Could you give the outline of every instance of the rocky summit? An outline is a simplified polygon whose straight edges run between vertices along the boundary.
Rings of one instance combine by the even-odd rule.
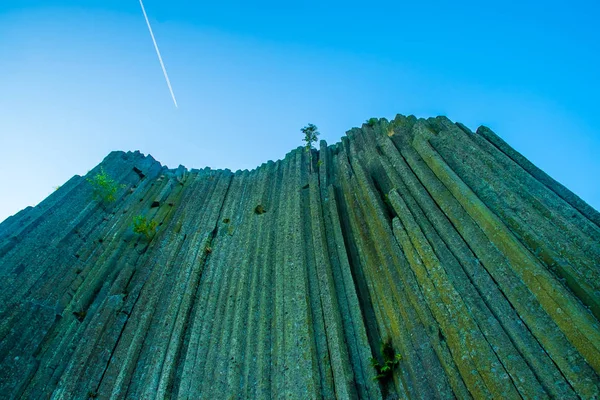
[[[392,122],[381,118],[349,131],[340,143],[330,146],[321,140],[319,150],[296,149],[277,162],[270,161],[251,171],[169,169],[139,152],[113,152],[84,177],[75,176],[37,206],[27,208],[0,224],[0,397],[31,399],[438,399],[599,398],[600,387],[600,214],[527,160],[485,126],[473,131],[444,117],[425,119],[398,115]]]

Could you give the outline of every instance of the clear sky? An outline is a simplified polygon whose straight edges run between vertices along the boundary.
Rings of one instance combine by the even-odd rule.
[[[600,204],[600,3],[596,0],[548,1],[371,1],[367,2],[305,1],[206,2],[175,0],[146,0],[144,4],[180,107],[175,108],[163,76],[138,0],[0,0],[0,221],[29,205],[36,204],[75,174],[85,174],[112,150],[140,150],[170,167],[250,169],[269,159],[278,159],[303,142],[299,129],[310,122],[319,126],[321,137],[333,145],[350,128],[372,117],[392,118],[398,113],[423,117],[445,115],[474,129],[484,123],[541,168],[599,210]]]

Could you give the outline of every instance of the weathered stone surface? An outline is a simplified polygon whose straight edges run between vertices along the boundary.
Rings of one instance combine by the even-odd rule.
[[[398,115],[391,123],[386,120],[350,130],[340,143],[328,147],[323,140],[311,156],[301,147],[276,162],[270,161],[251,171],[166,169],[150,156],[115,151],[85,177],[75,176],[36,207],[29,207],[0,224],[0,398],[260,399],[363,398],[599,398],[600,386],[600,214],[519,154],[485,126],[474,132],[443,117],[423,119]],[[380,346],[388,337],[401,359],[388,382],[376,382],[371,357],[383,362]],[[87,179],[102,170],[119,184],[114,203],[96,199]],[[133,233],[133,219],[140,215],[158,224],[157,230],[146,235]]]

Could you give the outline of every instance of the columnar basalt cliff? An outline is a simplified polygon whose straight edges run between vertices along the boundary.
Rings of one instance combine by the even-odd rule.
[[[87,178],[103,171],[119,184],[114,202],[97,200],[86,177],[75,176],[35,208],[28,208],[0,224],[0,397],[34,399],[134,398],[239,399],[522,398],[592,399],[600,395],[600,214],[528,161],[485,126],[474,132],[443,117],[426,120],[400,116],[350,130],[340,143],[312,151],[312,174],[307,151],[299,147],[277,162],[269,162],[251,171],[166,169],[150,156],[113,151]],[[382,344],[388,342],[388,350],[402,357],[380,380],[370,358],[385,366]],[[140,215],[159,224],[154,234],[144,235],[132,231],[133,220]]]

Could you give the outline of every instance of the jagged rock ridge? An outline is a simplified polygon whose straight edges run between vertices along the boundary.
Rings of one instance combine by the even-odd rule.
[[[129,398],[133,399],[326,398],[597,398],[600,392],[600,214],[521,156],[485,126],[474,132],[443,117],[426,120],[401,116],[350,130],[340,143],[313,151],[313,174],[308,167],[309,154],[300,147],[276,162],[269,162],[252,171],[166,169],[150,156],[113,151],[88,177],[103,169],[121,185],[113,203],[94,200],[90,183],[77,175],[36,207],[26,209],[0,224],[0,395],[4,398]],[[371,356],[383,362],[380,346],[387,338],[402,358],[388,381],[377,382]],[[150,240],[132,231],[132,219],[141,214],[160,225]]]

